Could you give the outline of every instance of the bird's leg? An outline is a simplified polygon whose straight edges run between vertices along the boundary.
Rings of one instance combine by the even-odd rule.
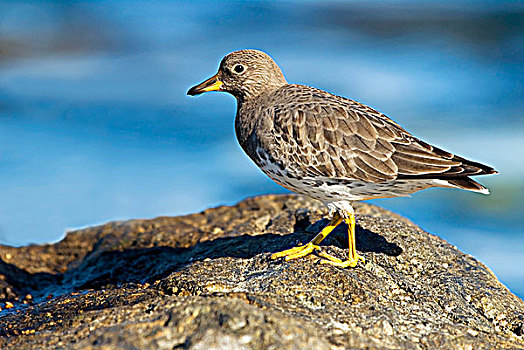
[[[335,212],[329,224],[307,244],[302,246],[299,246],[279,252],[272,254],[271,258],[276,259],[284,256],[286,261],[302,257],[309,254],[315,250],[320,250],[318,245],[328,234],[332,232],[334,228],[340,224],[343,218],[336,212]]]
[[[346,213],[344,220],[348,226],[348,239],[349,241],[348,260],[344,261],[328,254],[324,252],[319,252],[318,255],[324,258],[326,258],[320,262],[325,263],[344,268],[349,267],[355,267],[359,260],[365,262],[365,259],[357,253],[356,246],[355,233],[355,229],[356,225],[354,212]]]

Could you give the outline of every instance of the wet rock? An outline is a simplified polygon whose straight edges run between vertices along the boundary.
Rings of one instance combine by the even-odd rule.
[[[357,204],[357,247],[367,261],[352,270],[319,264],[315,255],[289,262],[270,260],[270,253],[307,241],[325,224],[326,209],[319,203],[302,197],[291,196],[266,196],[248,199],[234,206],[223,206],[187,216],[118,222],[68,233],[64,240],[55,244],[17,248],[0,246],[0,344],[7,348],[106,348],[137,349],[148,348],[171,349],[325,349],[374,348],[397,349],[441,348],[460,349],[524,348],[524,303],[497,280],[484,265],[436,236],[426,233],[402,217],[374,206]],[[329,253],[344,258],[347,252],[347,239],[344,227],[338,227],[322,247]]]

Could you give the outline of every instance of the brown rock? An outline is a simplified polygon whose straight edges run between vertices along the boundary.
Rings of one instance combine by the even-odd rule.
[[[351,270],[320,264],[314,255],[290,262],[270,260],[270,253],[307,241],[326,223],[326,211],[320,203],[301,197],[291,195],[250,198],[232,207],[224,206],[187,216],[118,222],[69,233],[64,240],[56,244],[16,248],[0,246],[0,301],[13,303],[14,307],[0,312],[0,345],[13,348],[108,348],[137,349],[148,348],[171,349],[323,349],[375,348],[396,349],[442,348],[459,349],[524,348],[524,303],[497,280],[484,265],[436,236],[427,233],[397,215],[377,207],[364,204],[357,204],[357,247],[368,261]],[[340,227],[326,239],[325,250],[342,258],[346,256],[347,240],[344,229]]]

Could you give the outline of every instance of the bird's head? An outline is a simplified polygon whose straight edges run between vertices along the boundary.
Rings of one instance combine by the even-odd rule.
[[[196,95],[210,91],[223,91],[228,92],[235,96],[238,100],[244,100],[258,96],[263,92],[275,90],[287,83],[280,69],[270,56],[260,50],[242,50],[233,52],[224,57],[221,62],[217,74],[190,89],[187,94],[190,95]]]

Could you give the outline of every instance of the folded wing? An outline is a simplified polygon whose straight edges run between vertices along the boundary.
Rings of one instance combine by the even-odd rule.
[[[289,101],[279,96],[280,103],[267,110],[267,117],[273,121],[272,148],[271,156],[278,162],[280,158],[286,158],[285,164],[292,164],[291,169],[307,176],[318,176],[359,180],[371,182],[384,182],[399,179],[427,179],[460,180],[458,184],[467,185],[468,176],[497,173],[491,167],[465,159],[430,145],[416,138],[386,116],[363,104],[312,88],[298,85],[291,85],[287,93],[294,101]]]

